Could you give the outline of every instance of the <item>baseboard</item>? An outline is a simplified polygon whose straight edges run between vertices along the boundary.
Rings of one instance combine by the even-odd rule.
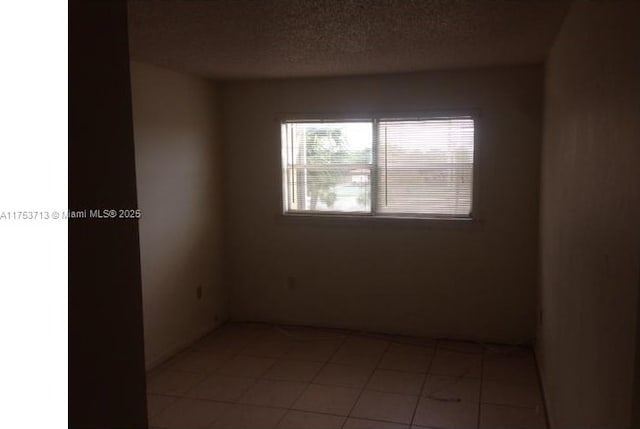
[[[436,340],[440,339],[444,340],[465,341],[476,342],[482,344],[520,346],[533,348],[535,342],[531,339],[517,342],[505,340],[501,341],[494,339],[481,336],[458,336],[444,333],[440,334],[436,333],[426,334],[414,331],[409,331],[401,329],[372,329],[368,326],[353,324],[338,324],[322,321],[308,321],[302,322],[294,320],[280,319],[270,319],[264,318],[259,320],[246,318],[230,318],[228,322],[235,323],[249,323],[268,324],[284,326],[342,330],[357,333],[362,333],[386,335],[393,335],[410,337],[429,338]]]

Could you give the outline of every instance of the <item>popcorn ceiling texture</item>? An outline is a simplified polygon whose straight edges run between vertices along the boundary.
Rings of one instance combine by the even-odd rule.
[[[219,79],[324,76],[404,72],[453,68],[532,63],[543,61],[564,18],[568,5],[565,1],[427,0],[244,0],[168,1],[129,1],[129,26],[130,52],[132,59]]]

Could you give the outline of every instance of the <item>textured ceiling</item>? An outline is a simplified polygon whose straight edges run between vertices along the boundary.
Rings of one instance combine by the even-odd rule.
[[[564,1],[434,0],[232,0],[186,1],[149,0],[129,2],[129,28],[131,58],[174,69],[220,79],[275,77],[316,76],[386,73],[539,62],[544,59],[562,22],[568,3]]]

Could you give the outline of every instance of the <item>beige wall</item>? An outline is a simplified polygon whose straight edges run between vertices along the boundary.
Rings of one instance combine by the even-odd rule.
[[[344,327],[401,333],[481,339],[504,342],[530,341],[535,335],[539,166],[542,95],[542,66],[519,67],[367,77],[231,82],[223,85],[227,212],[229,279],[232,288],[231,317],[236,320],[255,320]],[[283,113],[321,114],[326,113],[409,112],[430,109],[470,109],[481,111],[476,155],[479,174],[476,193],[480,219],[478,223],[450,222],[355,222],[325,221],[293,222],[277,217],[281,210],[280,128],[277,116]]]
[[[209,81],[132,61],[131,71],[138,196],[139,206],[143,213],[140,223],[140,236],[146,363],[149,369],[212,329],[220,321],[226,317],[222,270],[222,257],[220,145],[216,88]],[[200,284],[203,290],[202,299],[198,300],[196,290]]]
[[[551,423],[556,428],[621,428],[630,426],[632,386],[634,365],[636,313],[640,265],[640,228],[640,96],[640,4],[617,2],[580,2],[573,5],[550,54],[547,65],[541,211],[541,254],[542,316],[538,353]]]

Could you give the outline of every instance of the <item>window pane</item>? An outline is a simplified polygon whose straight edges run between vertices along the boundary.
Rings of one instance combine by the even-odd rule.
[[[369,212],[371,207],[370,182],[369,183],[370,169],[343,169],[321,170],[300,168],[295,170],[300,178],[299,182],[304,184],[306,189],[306,198],[303,203],[304,207],[297,210],[320,211],[357,212]]]
[[[296,122],[284,124],[282,137],[286,139],[283,145],[286,170],[284,177],[287,200],[286,211],[297,211],[369,212],[371,208],[371,189],[370,184],[372,153],[372,122]]]
[[[467,216],[471,214],[474,141],[474,126],[473,119],[464,117],[408,121],[392,120],[379,122],[378,173],[378,212],[389,214],[421,214]]]

